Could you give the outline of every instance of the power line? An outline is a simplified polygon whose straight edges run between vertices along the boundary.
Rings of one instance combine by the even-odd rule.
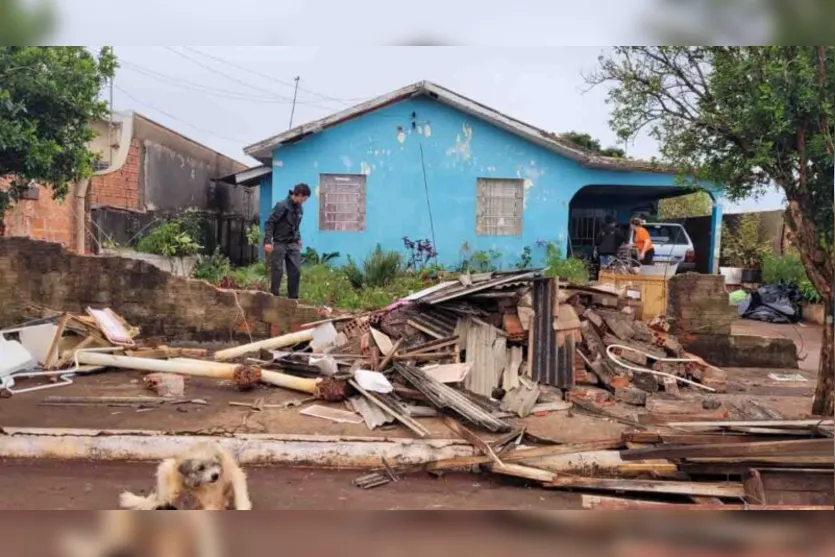
[[[238,78],[202,62],[192,57],[169,46],[163,47],[181,57],[194,63],[216,74],[227,78],[249,89],[255,89],[266,93],[274,97],[285,101],[292,104],[292,98],[279,94],[274,91],[258,86]],[[304,104],[330,111],[334,110],[333,108],[319,104],[315,102],[301,101],[297,101],[297,104]]]
[[[188,126],[198,131],[212,135],[220,139],[238,144],[245,143],[242,140],[224,136],[215,132],[200,127],[174,115],[154,105],[141,100],[136,97],[118,85],[113,84],[115,88],[138,104],[143,105],[172,119]]]
[[[229,61],[188,46],[183,46],[182,48],[194,53],[216,61],[221,63],[247,72],[292,88],[295,88],[298,84],[289,82],[268,74],[263,73]],[[358,97],[350,98],[341,98],[329,96],[310,89],[298,86],[299,90],[319,97],[324,100],[342,103],[352,103],[367,100],[367,98]]]
[[[274,98],[245,95],[225,89],[208,86],[166,74],[161,73],[127,61],[121,60],[120,67],[133,71],[145,76],[153,78],[173,86],[180,87],[187,90],[199,92],[226,98],[256,102],[279,104],[289,104],[289,102]]]

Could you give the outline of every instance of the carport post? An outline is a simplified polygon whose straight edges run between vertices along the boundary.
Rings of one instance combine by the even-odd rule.
[[[722,216],[722,198],[717,196],[713,203],[711,222],[710,255],[708,266],[708,274],[714,274],[718,273],[721,248]]]

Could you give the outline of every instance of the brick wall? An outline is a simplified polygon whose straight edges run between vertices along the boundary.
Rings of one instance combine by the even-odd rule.
[[[728,294],[725,289],[724,277],[720,275],[705,275],[694,273],[684,273],[669,279],[667,312],[671,322],[672,331],[676,334],[690,333],[695,334],[731,334],[731,325],[737,316],[736,308],[730,306]]]
[[[5,237],[21,236],[58,243],[66,247],[74,246],[74,204],[71,190],[62,201],[53,199],[51,188],[43,186],[38,186],[38,199],[26,199],[18,201],[4,216]]]
[[[55,310],[82,312],[87,307],[110,307],[134,325],[142,328],[143,338],[162,337],[168,340],[195,341],[248,341],[245,320],[255,338],[263,338],[292,330],[294,326],[319,319],[316,309],[264,293],[234,291],[218,289],[205,282],[172,276],[144,262],[116,257],[83,256],[70,253],[57,244],[21,238],[0,239],[0,328],[24,321],[27,317],[27,306],[33,304]]]
[[[140,189],[142,162],[142,148],[140,139],[133,138],[124,165],[117,171],[91,178],[88,193],[88,207],[107,206],[137,210],[143,210],[141,200]]]

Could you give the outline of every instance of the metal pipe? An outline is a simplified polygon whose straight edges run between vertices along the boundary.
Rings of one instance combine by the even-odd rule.
[[[313,340],[314,329],[307,329],[273,338],[246,344],[216,352],[214,356],[214,360],[221,361],[234,359],[263,349],[268,350],[273,350],[311,341]]]

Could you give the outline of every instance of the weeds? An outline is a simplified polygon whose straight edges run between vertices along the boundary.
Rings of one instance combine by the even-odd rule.
[[[301,255],[303,265],[327,265],[340,256],[340,252],[324,252],[320,254],[313,248],[307,247]]]
[[[390,284],[404,271],[401,254],[397,252],[384,250],[379,243],[362,264],[362,282],[363,286],[373,288],[384,287]]]
[[[572,284],[587,284],[589,281],[589,270],[585,261],[574,257],[563,258],[561,250],[553,241],[544,242],[540,241],[536,245],[545,249],[545,262],[546,268],[545,275],[551,277],[558,277],[566,280]]]
[[[192,278],[204,280],[216,285],[220,284],[222,280],[232,272],[232,266],[230,261],[217,247],[215,251],[211,256],[201,256],[196,263],[192,271]]]
[[[402,240],[407,253],[406,258],[406,268],[415,272],[423,271],[429,264],[432,259],[437,260],[437,252],[434,248],[430,240],[426,239],[421,239],[413,241],[408,237],[404,237]]]
[[[141,252],[172,257],[186,257],[196,255],[201,248],[196,239],[199,232],[198,225],[192,223],[185,219],[179,219],[161,223],[155,227],[137,243],[137,250]]]

